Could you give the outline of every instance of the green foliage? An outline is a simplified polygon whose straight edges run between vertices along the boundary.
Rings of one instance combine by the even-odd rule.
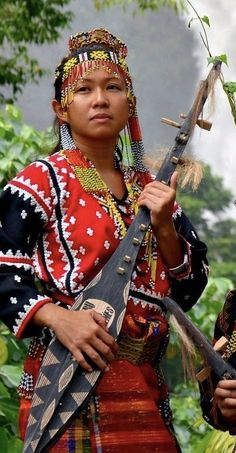
[[[226,54],[220,54],[222,55],[211,57],[209,57],[207,58],[208,64],[213,64],[218,61],[220,61],[227,65],[228,65],[228,61],[227,56]]]
[[[210,432],[205,436],[203,438],[197,445],[197,447],[194,453],[234,453],[236,445],[236,443],[235,436],[231,436],[228,432],[223,432],[214,430]]]
[[[208,237],[209,257],[211,264],[212,271],[211,274],[217,276],[227,277],[231,279],[236,283],[235,261],[236,257],[234,252],[236,239],[236,221],[232,219],[228,219],[217,221],[214,226],[209,233]]]
[[[202,19],[202,21],[208,25],[210,28],[210,21],[208,16],[203,16]]]
[[[1,51],[0,62],[0,86],[4,87],[3,92],[0,92],[0,102],[7,102],[15,100],[22,89],[28,82],[36,82],[46,71],[39,67],[38,61],[33,58],[29,55],[28,46],[33,43],[38,45],[55,42],[60,37],[60,30],[68,26],[72,18],[72,13],[63,9],[71,0],[27,0],[1,0],[0,42]],[[8,89],[10,92],[9,96],[5,95]]]
[[[224,85],[224,90],[231,94],[232,94],[236,93],[236,82],[225,82]]]
[[[194,18],[196,17],[192,17],[189,21],[188,26],[188,28],[190,28],[193,21],[198,20],[202,21],[203,22],[209,26],[210,28],[210,21],[208,16],[202,16],[204,17],[199,18],[201,17]]]
[[[135,6],[137,11],[138,10],[142,11],[151,10],[157,11],[161,9],[159,8],[165,7],[169,8],[173,10],[177,13],[179,13],[185,9],[185,0],[94,0],[95,7],[99,10],[112,6],[117,5],[121,6],[124,8],[131,4]]]
[[[22,443],[18,436],[18,409],[19,403],[16,388],[19,384],[22,367],[23,356],[25,356],[27,344],[24,342],[18,343],[18,342],[4,325],[0,324],[0,393],[0,451],[8,453],[17,453],[22,451]]]
[[[223,184],[223,177],[213,174],[209,165],[204,165],[204,176],[196,192],[189,188],[180,189],[178,195],[178,200],[191,219],[196,228],[201,235],[208,229],[208,223],[207,219],[210,215],[217,216],[227,209],[232,201],[233,195],[230,190],[225,188]],[[212,226],[211,231],[212,233]]]
[[[1,162],[0,187],[2,187],[22,168],[37,158],[45,154],[47,142],[50,142],[51,131],[41,132],[36,131],[33,127],[24,124],[23,121],[22,116],[19,109],[13,105],[7,105],[5,110],[0,110],[0,158]]]
[[[201,238],[208,245],[208,257],[211,269],[211,275],[215,277],[227,277],[236,283],[236,269],[235,265],[236,259],[236,250],[235,246],[236,240],[236,221],[230,218],[223,218],[224,212],[230,205],[233,199],[233,195],[229,189],[224,188],[223,179],[219,176],[213,174],[210,167],[207,164],[204,168],[204,177],[197,191],[193,193],[191,189],[179,190],[178,199],[183,209],[187,212],[189,217],[194,225]]]
[[[199,402],[199,397],[198,386],[191,383],[184,383],[175,387],[174,391],[171,395],[171,405],[174,415],[174,425],[177,437],[183,453],[196,453],[199,441],[213,431],[205,422],[202,417]],[[200,452],[203,453],[205,449]]]
[[[221,277],[214,278],[210,277],[208,281],[208,284],[199,301],[194,307],[190,310],[189,315],[192,320],[204,333],[210,341],[213,336],[214,330],[214,326],[217,316],[221,309],[227,293],[231,288],[232,290],[234,286],[231,280],[227,278]]]
[[[27,342],[22,341],[18,342],[15,338],[4,325],[0,322],[0,451],[6,453],[22,453],[22,443],[19,438],[17,429],[18,423],[18,406],[19,404],[16,389],[19,384],[22,368],[23,359],[26,353],[27,346]],[[2,187],[19,171],[35,159],[43,156],[51,147],[52,135],[51,131],[42,132],[38,132],[31,127],[24,124],[20,110],[13,105],[7,105],[4,110],[0,110],[0,156],[1,162],[0,187]]]
[[[183,453],[218,453],[225,451],[225,453],[232,453],[232,449],[226,449],[227,444],[232,445],[233,436],[214,430],[206,423],[202,417],[201,410],[199,403],[200,399],[197,382],[186,381],[183,371],[183,367],[180,366],[181,360],[180,345],[181,341],[175,332],[172,332],[170,344],[167,353],[167,360],[165,366],[165,374],[169,375],[171,372],[172,378],[170,382],[171,390],[171,405],[174,417],[174,425],[179,442]],[[229,279],[223,278],[210,278],[207,286],[197,305],[191,309],[188,315],[194,323],[204,334],[211,341],[214,331],[214,326],[217,316],[223,305],[226,293],[233,288],[233,284]],[[199,367],[201,363],[201,358],[197,355],[195,366]],[[219,450],[224,445],[225,450]]]
[[[236,82],[224,82],[223,80],[223,87],[224,91],[226,94],[231,108],[231,112],[233,116],[236,125]]]

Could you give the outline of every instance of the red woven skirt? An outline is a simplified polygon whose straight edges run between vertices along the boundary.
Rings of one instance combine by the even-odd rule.
[[[119,340],[120,351],[119,357],[110,364],[109,371],[104,374],[87,408],[83,410],[77,418],[73,420],[65,432],[51,449],[49,453],[165,453],[176,453],[180,451],[175,438],[171,430],[171,413],[169,407],[168,391],[160,372],[153,367],[157,356],[162,353],[162,346],[167,334],[167,325],[166,320],[156,308],[139,304],[138,306],[129,305]],[[31,402],[21,399],[21,425],[26,425],[27,413]]]
[[[112,363],[109,371],[105,375],[97,388],[96,395],[91,400],[87,410],[80,417],[73,421],[70,427],[58,441],[55,446],[50,449],[50,453],[147,453],[163,452],[174,453],[179,452],[175,439],[160,415],[158,402],[162,397],[158,391],[157,376],[151,367],[147,364],[140,366],[134,365],[124,360],[117,360]]]

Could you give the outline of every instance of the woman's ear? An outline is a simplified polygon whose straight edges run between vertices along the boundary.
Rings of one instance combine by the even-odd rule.
[[[61,106],[60,102],[55,99],[53,99],[52,102],[52,107],[58,119],[62,121],[67,122],[67,110]]]

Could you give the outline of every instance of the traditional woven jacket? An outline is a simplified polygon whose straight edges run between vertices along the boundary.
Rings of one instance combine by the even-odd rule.
[[[0,313],[1,318],[18,337],[35,334],[36,326],[31,329],[30,320],[37,309],[44,304],[52,301],[61,301],[70,306],[74,299],[105,264],[122,239],[124,225],[118,217],[114,218],[112,210],[101,195],[85,191],[78,180],[73,169],[63,155],[57,153],[47,158],[34,162],[22,171],[5,187],[0,200],[0,214],[1,218],[0,229],[0,294],[1,298]],[[195,303],[206,283],[207,264],[206,259],[206,247],[198,238],[192,226],[179,207],[176,203],[173,215],[176,228],[182,237],[185,250],[189,257],[189,265],[187,271],[176,279],[167,270],[158,252],[155,236],[148,243],[144,241],[133,274],[131,288],[161,297],[172,292],[172,297],[176,298],[186,311]],[[133,192],[137,198],[143,188],[137,173],[130,169],[126,176],[133,187]],[[125,223],[133,221],[134,213],[126,213],[127,206],[120,215],[126,216]],[[153,259],[156,265],[152,266]]]
[[[221,311],[218,316],[215,326],[213,344],[214,344],[223,336],[228,340],[226,348],[222,352],[224,360],[228,361],[236,370],[236,289],[229,291]],[[201,394],[201,403],[204,419],[210,424],[216,428],[225,431],[230,431],[231,434],[236,435],[236,427],[229,427],[222,417],[214,402],[213,393],[218,381],[212,372],[210,379],[206,379],[200,386]]]

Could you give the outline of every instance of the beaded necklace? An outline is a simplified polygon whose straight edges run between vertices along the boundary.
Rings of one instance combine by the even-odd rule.
[[[123,219],[119,206],[119,200],[116,199],[102,178],[92,162],[84,156],[82,152],[78,149],[73,149],[71,150],[63,150],[59,153],[64,156],[72,168],[77,179],[84,190],[88,193],[92,194],[106,210],[114,222],[117,230],[119,239],[123,239],[127,232],[127,227]],[[132,220],[137,213],[138,210],[137,201],[142,190],[142,186],[138,181],[138,177],[135,170],[130,167],[121,166],[120,168],[123,174],[127,195],[123,204],[122,214],[123,213]]]

